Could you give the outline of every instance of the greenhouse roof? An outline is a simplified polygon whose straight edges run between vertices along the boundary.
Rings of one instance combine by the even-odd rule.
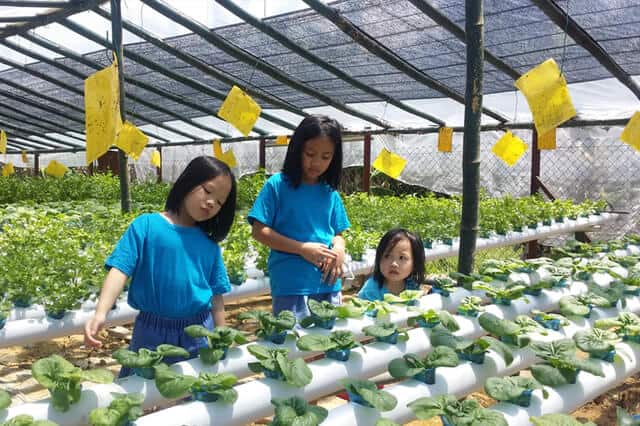
[[[440,125],[457,126],[463,125],[465,80],[464,0],[341,0],[326,4],[316,0],[241,0],[192,1],[128,0],[122,3],[127,116],[151,137],[152,142],[166,143],[239,137],[239,132],[214,115],[233,83],[248,91],[264,109],[252,136],[290,133],[304,114],[323,112],[335,116],[350,130],[376,130],[437,129]],[[531,116],[524,98],[515,92],[513,79],[552,56],[567,78],[580,120],[627,119],[639,105],[640,59],[640,3],[636,0],[485,0],[484,125],[530,123]],[[7,131],[10,149],[34,151],[84,147],[84,78],[111,63],[109,2],[95,0],[37,1],[0,1],[0,127]]]

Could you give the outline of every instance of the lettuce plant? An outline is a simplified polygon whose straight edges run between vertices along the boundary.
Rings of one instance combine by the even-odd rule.
[[[589,292],[587,293],[578,295],[564,296],[560,299],[559,304],[560,312],[567,317],[589,317],[593,307],[610,307],[610,301],[601,296]]]
[[[405,290],[401,292],[397,296],[391,293],[386,293],[384,296],[384,301],[388,303],[398,304],[413,305],[418,304],[420,298],[424,294],[422,290]]]
[[[199,356],[203,364],[212,365],[225,358],[229,348],[234,344],[243,344],[248,342],[245,335],[241,332],[232,328],[222,326],[214,328],[214,330],[210,330],[202,325],[191,325],[184,329],[186,334],[194,338],[206,338],[208,347],[199,349]]]
[[[318,426],[328,417],[328,409],[315,405],[311,405],[305,400],[297,396],[289,398],[275,398],[270,401],[275,408],[275,415],[273,419],[268,425],[271,426]]]
[[[69,410],[71,404],[78,402],[81,396],[81,381],[89,381],[97,383],[110,383],[114,380],[111,372],[105,369],[82,370],[58,355],[53,355],[37,360],[32,366],[32,377],[43,386],[48,389],[51,395],[51,403],[54,409],[64,412]]]
[[[296,341],[297,348],[303,351],[323,351],[327,357],[338,360],[345,361],[349,358],[350,350],[356,347],[362,346],[355,338],[352,332],[348,331],[335,331],[328,335],[310,334],[302,336]]]
[[[577,347],[584,352],[589,353],[592,358],[601,359],[609,362],[613,362],[615,354],[615,344],[622,340],[614,333],[609,331],[596,328],[593,328],[588,330],[578,332],[574,334],[573,339]]]
[[[467,399],[461,402],[451,395],[440,395],[436,397],[426,397],[420,398],[408,404],[408,406],[414,413],[418,419],[427,420],[437,416],[440,416],[453,426],[508,426],[504,416],[499,412],[483,408],[475,399]]]
[[[449,277],[435,277],[426,281],[431,287],[431,292],[441,294],[442,296],[447,297],[456,290],[458,286],[456,281]]]
[[[619,336],[623,338],[623,340],[628,340],[640,342],[640,317],[630,312],[620,312],[616,318],[608,318],[596,320],[594,326],[599,329],[608,330],[615,332]]]
[[[410,327],[417,325],[421,327],[432,328],[439,324],[451,331],[455,331],[459,330],[459,325],[453,316],[449,312],[442,310],[438,311],[429,308],[429,310],[418,312],[418,315],[408,318],[407,323]]]
[[[425,357],[421,359],[412,354],[407,354],[400,358],[396,358],[389,363],[388,370],[392,377],[400,379],[410,377],[428,384],[435,384],[435,369],[438,367],[456,367],[460,361],[456,352],[452,348],[445,346],[437,346]]]
[[[351,402],[377,409],[379,411],[389,411],[395,408],[397,404],[397,399],[391,394],[378,388],[374,382],[366,380],[342,379],[340,382],[344,385]]]
[[[1,426],[58,426],[58,424],[48,420],[36,420],[30,415],[23,414],[13,417],[13,418],[2,423]]]
[[[335,307],[337,315],[337,317],[342,319],[351,318],[357,319],[362,317],[365,313],[370,304],[370,302],[366,300],[354,297],[347,302]]]
[[[478,321],[481,327],[490,334],[497,337],[505,343],[514,345],[521,348],[530,344],[531,338],[525,334],[530,330],[531,325],[528,323],[523,326],[513,321],[499,318],[493,314],[486,312],[479,316]],[[540,328],[538,324],[532,321],[535,328]],[[519,321],[525,321],[522,317]]]
[[[137,352],[122,348],[115,351],[112,355],[122,366],[132,368],[136,374],[147,379],[153,379],[155,375],[154,367],[161,363],[165,357],[181,357],[188,358],[190,355],[186,349],[172,345],[166,344],[162,344],[157,346],[155,351],[144,348],[140,348]]]
[[[409,338],[405,329],[399,329],[396,324],[383,322],[372,325],[366,326],[363,329],[365,335],[376,338],[377,341],[392,344],[396,344],[399,339],[405,341]]]
[[[534,389],[541,389],[545,400],[548,396],[548,393],[541,384],[534,379],[529,377],[515,376],[510,377],[493,377],[486,380],[484,388],[486,393],[492,398],[498,401],[505,401],[526,407],[530,406],[531,394]]]
[[[194,399],[205,402],[220,401],[227,404],[233,404],[237,399],[237,391],[232,387],[237,383],[237,378],[234,374],[222,373],[218,374],[212,373],[200,372],[198,377],[179,374],[165,364],[161,364],[156,367],[156,372],[155,383],[160,393],[163,397],[173,399],[183,397],[187,392],[191,393]]]
[[[527,288],[525,285],[514,283],[504,285],[496,285],[491,283],[475,282],[472,285],[472,289],[484,291],[487,297],[491,298],[494,304],[510,305],[511,301],[519,299],[524,296],[524,292]],[[528,302],[527,298],[523,299]]]
[[[260,338],[278,344],[284,343],[287,333],[292,330],[296,322],[296,318],[292,311],[286,310],[281,311],[276,317],[270,312],[259,310],[255,310],[247,312],[243,312],[238,315],[238,319],[241,321],[249,320],[257,322],[258,327],[255,334]]]
[[[457,306],[457,312],[462,315],[474,317],[478,315],[479,312],[483,312],[484,308],[482,305],[482,299],[477,296],[467,296],[462,299],[461,303]]]
[[[575,383],[578,372],[583,371],[602,377],[604,376],[601,366],[596,362],[590,359],[581,359],[576,356],[576,347],[574,341],[570,339],[562,339],[552,342],[535,342],[530,344],[530,347],[538,357],[545,362],[533,365],[530,367],[533,377],[539,382],[544,385],[554,387],[562,385]]]
[[[143,415],[142,403],[144,402],[144,395],[138,393],[132,394],[124,394],[112,393],[114,399],[107,408],[97,408],[91,411],[89,415],[89,424],[92,426],[126,426]]]
[[[267,377],[283,381],[297,387],[302,387],[310,383],[312,379],[312,373],[303,359],[299,358],[292,360],[288,359],[288,349],[280,349],[270,348],[258,345],[251,345],[246,349],[258,359],[258,362],[252,362],[248,364],[250,370],[256,373],[264,373]]]
[[[479,364],[484,363],[484,355],[490,348],[505,360],[506,365],[510,365],[513,361],[513,353],[507,345],[489,336],[481,337],[477,339],[468,339],[454,335],[443,327],[438,326],[432,330],[430,338],[431,343],[434,347],[443,345],[455,350],[460,359],[467,360]]]
[[[559,314],[552,313],[548,313],[541,311],[536,310],[532,310],[531,313],[533,316],[533,320],[542,325],[543,327],[555,330],[560,330],[560,328],[564,327],[570,324],[569,320],[568,320],[563,316]]]
[[[329,302],[325,301],[320,301],[320,302],[310,298],[308,301],[308,307],[311,314],[310,316],[304,318],[300,321],[300,325],[305,328],[316,326],[329,330],[333,328],[338,314],[335,306]]]

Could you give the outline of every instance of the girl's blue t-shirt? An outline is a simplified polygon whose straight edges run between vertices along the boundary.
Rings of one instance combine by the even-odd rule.
[[[358,298],[367,300],[372,301],[380,301],[384,300],[384,295],[390,292],[385,286],[380,286],[378,282],[377,282],[372,275],[365,283],[360,290],[357,295]],[[420,288],[413,279],[409,278],[405,280],[405,290],[416,290]]]
[[[282,173],[277,173],[267,180],[248,215],[249,224],[257,221],[273,229],[281,235],[300,242],[317,242],[330,246],[334,237],[351,226],[342,201],[338,193],[325,183],[311,184],[302,183],[296,190],[288,183]],[[301,257],[294,254],[271,250],[268,262],[272,295],[277,296],[318,294],[340,291],[342,281],[338,280],[334,285],[323,283],[321,270]]]
[[[132,307],[141,311],[154,313],[163,317],[175,319],[190,317],[207,309],[211,309],[211,296],[229,292],[231,288],[218,244],[210,239],[199,227],[189,227],[173,224],[159,213],[146,213],[134,219],[105,263],[107,269],[114,267],[131,278],[127,301]]]

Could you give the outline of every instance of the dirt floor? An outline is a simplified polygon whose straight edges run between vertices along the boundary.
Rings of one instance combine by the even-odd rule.
[[[109,328],[101,333],[104,343],[101,348],[89,350],[84,347],[82,336],[70,336],[23,347],[13,347],[0,349],[0,388],[7,390],[13,396],[13,403],[36,401],[48,396],[48,392],[39,385],[31,376],[31,365],[35,360],[55,353],[62,356],[77,366],[83,368],[104,367],[117,374],[120,366],[109,356],[113,351],[127,345],[130,339],[131,326]],[[615,426],[615,413],[617,404],[631,413],[638,413],[640,409],[640,375],[627,379],[623,384],[582,407],[572,414],[581,421],[592,421],[602,426]],[[254,309],[270,309],[270,298],[265,296],[242,300],[237,303],[230,303],[226,306],[228,325],[249,332],[254,331],[250,325],[238,324],[236,318],[238,313]],[[329,396],[318,401],[319,405],[330,409],[347,402],[335,396]],[[414,421],[406,424],[410,426],[435,426],[441,424],[440,420],[434,419],[429,421]],[[490,406],[495,402],[483,393],[475,393],[471,395],[480,401],[483,406]],[[269,419],[264,419],[252,424],[261,425],[268,423]],[[353,291],[346,291],[346,298],[350,297]]]

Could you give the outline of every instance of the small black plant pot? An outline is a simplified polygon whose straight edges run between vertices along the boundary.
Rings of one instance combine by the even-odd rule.
[[[285,342],[287,335],[287,331],[283,331],[283,332],[274,333],[266,337],[266,341],[267,340],[275,344],[282,344]]]
[[[50,311],[46,310],[45,312],[47,317],[54,320],[61,320],[64,316],[66,314],[66,310],[56,311]]]
[[[350,356],[350,349],[333,349],[331,350],[325,351],[325,355],[328,359],[329,358],[344,362],[348,360]]]
[[[511,403],[524,407],[528,407],[530,406],[533,389],[527,389],[522,392],[517,398],[508,401]]]
[[[428,368],[426,369],[425,369],[421,372],[413,376],[413,380],[414,379],[426,384],[435,384],[435,368]]]
[[[132,370],[135,375],[142,377],[149,380],[153,380],[155,377],[155,369],[152,367],[134,367]]]
[[[553,319],[547,320],[543,319],[541,315],[536,315],[532,318],[540,324],[545,328],[550,329],[556,331],[560,330],[562,322],[558,319]]]

